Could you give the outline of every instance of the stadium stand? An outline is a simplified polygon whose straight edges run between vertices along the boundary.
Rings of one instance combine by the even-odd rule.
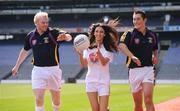
[[[66,80],[75,76],[81,70],[81,66],[80,68],[78,57],[75,52],[72,46],[73,45],[63,44],[60,47],[60,67],[62,68],[63,74],[63,79]],[[23,46],[24,45],[1,45],[0,48],[1,52],[2,50],[3,52],[4,53],[0,54],[1,63],[0,61],[0,78],[2,77],[10,71],[16,62],[17,57],[18,59],[18,54]],[[22,65],[18,74],[16,77],[10,77],[9,79],[29,80],[31,79],[31,73],[32,67],[33,67],[31,63],[32,58],[32,54],[31,56],[29,56],[25,63]]]
[[[162,63],[160,67],[160,70],[158,74],[158,79],[175,79],[175,80],[180,78],[180,59],[177,57],[180,57],[180,47],[170,47],[166,52],[166,53],[162,59]]]
[[[158,1],[149,1],[143,0],[140,2],[128,0],[115,0],[111,1],[105,0],[95,0],[97,1],[89,0],[50,0],[52,1],[44,0],[0,0],[0,7],[1,5],[0,12],[1,18],[0,25],[3,26],[3,30],[0,32],[8,33],[15,32],[22,33],[26,33],[33,28],[32,22],[33,16],[36,12],[41,11],[47,11],[50,15],[50,19],[51,17],[50,23],[54,26],[61,26],[67,28],[73,27],[74,28],[88,27],[91,23],[96,22],[104,17],[108,15],[110,18],[114,18],[118,16],[120,17],[123,26],[132,26],[131,18],[133,10],[137,8],[141,8],[147,12],[152,22],[148,21],[148,25],[153,26],[158,26],[162,27],[164,23],[166,14],[170,14],[170,20],[168,24],[173,25],[179,25],[178,19],[179,21],[180,16],[176,14],[180,9],[180,3],[178,0],[170,1],[156,0]]]
[[[180,2],[177,0],[165,0],[167,1],[161,0],[152,1],[148,0],[142,0],[141,2],[129,0],[73,0],[0,0],[0,14],[1,18],[0,25],[1,26],[0,33],[0,78],[9,73],[9,72],[15,63],[19,52],[22,46],[23,41],[26,34],[28,32],[34,28],[33,21],[33,17],[36,12],[41,11],[45,11],[49,13],[50,19],[50,25],[53,27],[62,27],[66,30],[70,32],[74,36],[80,33],[87,33],[89,26],[93,23],[98,22],[103,22],[106,15],[109,19],[119,17],[121,25],[117,29],[119,32],[119,36],[124,31],[132,27],[132,13],[134,9],[139,8],[145,10],[147,14],[149,19],[147,24],[152,30],[156,31],[160,39],[160,43],[161,48],[160,55],[160,62],[157,67],[158,71],[157,79],[165,79],[180,80],[180,62],[178,58],[180,50],[180,39],[178,39],[180,34],[180,21],[179,23],[180,15],[177,13],[180,13]],[[72,46],[72,42],[64,45],[64,42],[60,48],[60,58],[61,66],[63,73],[63,79],[68,82],[69,80],[76,81],[73,79],[83,79],[84,81],[86,71],[80,67],[78,57],[75,52]],[[120,79],[128,79],[127,69],[125,65],[126,57],[120,53],[115,55],[113,63],[111,63],[110,67],[111,79],[119,80]],[[10,77],[9,79],[29,80],[31,76],[31,68],[32,70],[31,59],[31,55],[23,65],[17,77]],[[13,36],[9,38],[9,36]]]

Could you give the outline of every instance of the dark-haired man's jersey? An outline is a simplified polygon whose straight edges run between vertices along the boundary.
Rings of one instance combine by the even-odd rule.
[[[126,65],[130,68],[142,67],[147,66],[153,66],[152,59],[153,51],[157,50],[158,48],[158,39],[156,34],[150,30],[148,29],[146,29],[146,34],[144,35],[136,29],[131,29],[133,30],[130,30],[126,32],[121,36],[120,43],[124,43],[133,54],[135,56],[141,61],[141,66],[137,66],[137,64],[133,62],[131,58],[127,57]]]
[[[25,39],[24,45],[24,49],[27,50],[32,49],[33,55],[33,59],[32,61],[33,65],[38,66],[44,67],[45,66],[55,66],[59,64],[59,53],[58,49],[59,45],[57,44],[56,40],[58,36],[61,32],[60,31],[56,29],[48,28],[48,30],[41,35],[40,36],[36,29],[32,31],[28,34],[27,35]],[[50,36],[51,34],[51,38]]]

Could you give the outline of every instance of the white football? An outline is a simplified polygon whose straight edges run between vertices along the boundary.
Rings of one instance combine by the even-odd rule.
[[[79,51],[84,51],[82,50],[88,49],[89,45],[90,47],[90,42],[88,37],[84,34],[80,34],[78,35],[74,38],[74,42],[72,43],[74,43],[74,47]]]

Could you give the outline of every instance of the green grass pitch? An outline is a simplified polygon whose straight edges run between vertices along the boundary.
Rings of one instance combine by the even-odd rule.
[[[31,85],[29,84],[0,84],[0,110],[3,111],[34,111],[34,106],[35,102],[34,101],[34,97],[31,89]],[[91,111],[87,96],[85,92],[85,84],[64,84],[62,85],[61,94],[61,103],[62,101],[61,107],[61,111]],[[112,84],[111,87],[111,93],[110,97],[109,106],[111,111],[132,111],[133,109],[133,102],[129,86],[126,84]],[[165,101],[169,99],[174,98],[180,95],[179,85],[160,85],[158,84],[155,86],[154,99],[155,104]],[[46,111],[52,111],[51,102],[51,98],[49,92],[46,92],[45,99],[45,107]]]

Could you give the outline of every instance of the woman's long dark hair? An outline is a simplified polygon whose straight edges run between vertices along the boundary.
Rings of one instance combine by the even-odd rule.
[[[91,49],[95,47],[97,47],[97,45],[95,43],[95,38],[94,33],[96,28],[98,27],[102,27],[104,29],[105,35],[103,40],[103,44],[106,50],[112,52],[117,52],[118,50],[117,46],[119,38],[118,36],[118,32],[113,28],[107,25],[108,24],[96,23],[98,24],[93,24],[91,27],[89,34],[90,40],[90,46],[89,48]]]

